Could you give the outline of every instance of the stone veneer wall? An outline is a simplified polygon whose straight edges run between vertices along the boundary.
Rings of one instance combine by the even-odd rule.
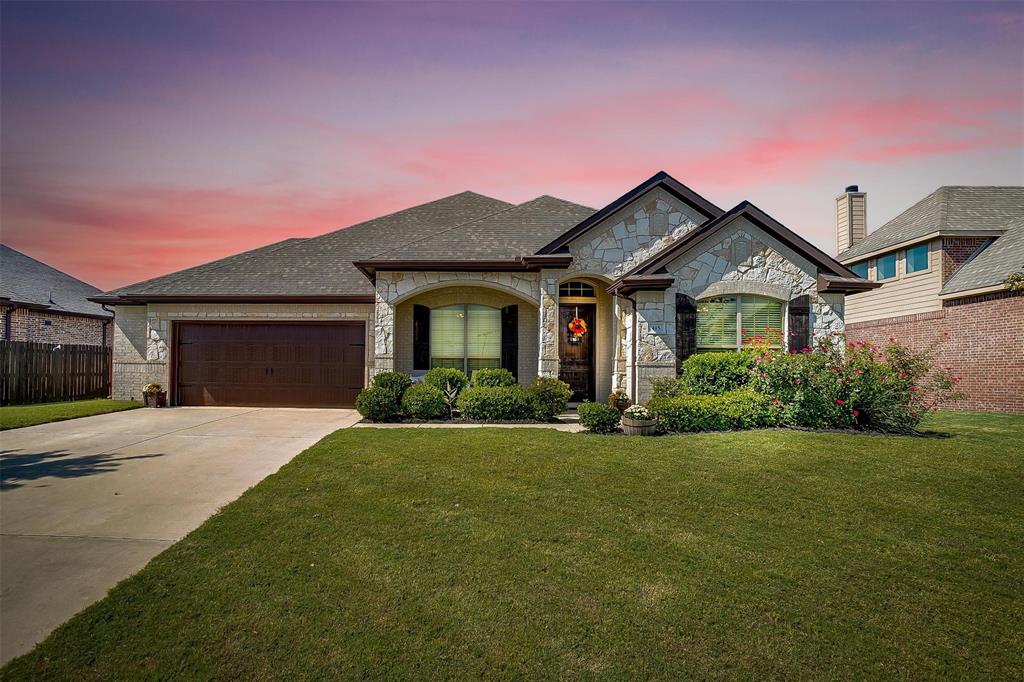
[[[371,374],[395,369],[395,351],[396,325],[395,306],[414,294],[444,287],[463,285],[490,288],[511,294],[520,300],[524,298],[530,302],[540,303],[540,278],[537,272],[444,272],[428,271],[424,272],[378,272],[376,276],[376,303],[374,309],[374,341],[373,345],[375,360]]]
[[[155,304],[146,306],[117,306],[114,326],[113,397],[117,399],[139,399],[143,385],[155,381],[169,388],[170,331],[172,322],[180,321],[292,321],[299,322],[357,320],[367,322],[367,371],[372,374],[373,356],[369,351],[373,346],[373,325],[369,323],[373,319],[374,308],[372,304]]]
[[[527,385],[538,375],[538,308],[505,291],[466,286],[452,286],[428,291],[404,300],[395,306],[394,348],[395,370],[411,374],[413,370],[413,306],[418,304],[433,308],[462,304],[476,304],[499,308],[511,305],[518,305],[518,379],[520,384]]]
[[[107,322],[107,332],[106,345],[111,345],[112,320],[107,320],[17,307],[10,315],[10,341],[17,341],[61,344],[76,344],[98,346],[104,345],[104,323]]]

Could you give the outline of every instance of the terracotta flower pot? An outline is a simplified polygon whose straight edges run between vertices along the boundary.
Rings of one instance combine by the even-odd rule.
[[[626,416],[622,416],[621,423],[623,430],[626,435],[639,435],[644,436],[653,435],[656,430],[656,419],[641,420],[633,419]]]

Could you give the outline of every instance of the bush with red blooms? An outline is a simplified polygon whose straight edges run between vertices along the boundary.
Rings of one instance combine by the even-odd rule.
[[[787,353],[755,340],[747,346],[755,352],[751,387],[769,397],[781,414],[781,422],[786,425],[819,429],[825,428],[858,429],[890,433],[913,433],[926,413],[961,397],[956,385],[960,379],[947,368],[935,367],[931,360],[935,345],[924,351],[916,351],[891,339],[881,348],[866,342],[846,343],[841,333],[817,339],[813,348]]]

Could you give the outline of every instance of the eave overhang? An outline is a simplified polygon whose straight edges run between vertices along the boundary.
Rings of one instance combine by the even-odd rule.
[[[139,305],[169,303],[308,303],[313,304],[336,303],[346,303],[355,304],[374,303],[375,298],[371,295],[180,295],[126,294],[110,296],[103,295],[88,298],[88,300],[98,303],[110,305]]]
[[[607,289],[608,293],[613,295],[626,296],[639,291],[663,291],[674,285],[674,277],[667,274],[657,274],[653,275],[633,276],[624,277],[616,281],[612,286]]]
[[[512,259],[492,260],[374,260],[356,261],[352,264],[362,272],[371,282],[375,282],[376,273],[380,271],[432,271],[449,272],[453,271],[476,272],[519,272],[538,271],[542,269],[565,269],[572,263],[572,256],[567,254],[525,256]]]
[[[881,287],[883,283],[870,281],[857,277],[842,277],[830,275],[819,275],[817,278],[817,289],[818,293],[833,293],[854,294],[875,289]]]

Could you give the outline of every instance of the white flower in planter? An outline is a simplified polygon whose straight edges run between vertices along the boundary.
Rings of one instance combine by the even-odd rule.
[[[647,408],[641,405],[634,405],[624,410],[624,416],[634,420],[649,420],[653,418]]]

